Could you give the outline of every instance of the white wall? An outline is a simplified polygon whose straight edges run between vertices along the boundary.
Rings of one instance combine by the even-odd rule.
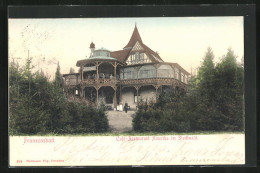
[[[122,90],[122,97],[121,101],[123,105],[124,106],[126,102],[127,102],[131,109],[136,108],[136,104],[134,102],[134,90],[136,89],[132,88],[124,88],[126,89]]]
[[[156,92],[154,87],[152,86],[145,87],[140,89],[139,90],[139,95],[140,93],[139,100],[142,99],[144,102],[149,101],[147,102],[154,101],[155,101],[156,97]],[[124,105],[126,101],[131,108],[131,109],[135,109],[137,105],[138,104],[134,103],[134,97],[135,89],[133,88],[125,88],[122,92],[122,99],[121,101],[124,107]]]
[[[143,89],[140,90],[140,95],[139,99],[142,99],[145,103],[147,100],[148,104],[150,101],[155,101],[156,97],[156,92],[155,88],[152,88],[152,85],[151,87]]]

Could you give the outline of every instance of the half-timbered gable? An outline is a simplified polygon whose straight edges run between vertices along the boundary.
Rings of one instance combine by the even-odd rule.
[[[138,41],[137,40],[134,46],[131,51],[144,51],[143,47],[142,47]]]

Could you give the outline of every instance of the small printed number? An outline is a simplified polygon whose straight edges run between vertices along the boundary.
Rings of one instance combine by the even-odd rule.
[[[17,160],[17,163],[22,163],[22,160]]]

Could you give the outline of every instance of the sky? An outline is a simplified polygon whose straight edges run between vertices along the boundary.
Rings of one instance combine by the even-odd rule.
[[[145,18],[80,18],[50,19],[8,19],[9,43],[9,61],[13,61],[18,62],[22,67],[29,55],[32,59],[34,70],[43,70],[52,79],[57,67],[57,62],[59,62],[62,74],[68,73],[71,67],[77,71],[76,62],[79,60],[88,58],[90,54],[89,45],[93,41],[98,49],[103,47],[111,51],[121,50],[128,42],[136,24],[143,42],[145,44],[153,50],[158,52],[162,59],[166,62],[170,62],[177,63],[189,72],[194,71],[200,66],[206,51],[208,47],[211,47],[215,56],[214,61],[217,63],[226,53],[228,48],[232,48],[237,56],[237,61],[240,62],[244,52],[244,38],[243,17],[167,17]]]

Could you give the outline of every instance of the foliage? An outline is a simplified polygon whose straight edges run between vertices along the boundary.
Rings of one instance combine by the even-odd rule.
[[[74,68],[70,67],[70,69],[69,73],[72,74],[70,73],[75,73],[75,72]]]
[[[62,76],[60,72],[60,66],[58,61],[56,72],[55,75],[54,83],[57,87],[61,88],[63,85],[63,81]]]
[[[215,65],[213,61],[214,57],[212,49],[208,48],[201,66],[199,69],[197,77],[193,76],[190,78],[187,92],[184,96],[178,93],[161,93],[158,98],[157,103],[146,103],[140,102],[138,111],[137,111],[136,116],[133,120],[133,126],[135,131],[146,132],[144,131],[165,132],[172,132],[213,131],[243,131],[244,107],[244,70],[242,65],[237,63],[235,53],[230,49],[228,49],[227,54],[223,57],[219,63]]]
[[[69,102],[65,99],[63,91],[63,81],[60,72],[60,68],[58,64],[54,82],[49,82],[43,73],[38,72],[32,73],[31,59],[28,59],[24,69],[20,68],[17,64],[11,62],[9,69],[9,129],[10,134],[38,134],[57,133],[61,134],[84,133],[91,133],[104,132],[108,130],[108,121],[104,109],[98,109],[78,103]]]

